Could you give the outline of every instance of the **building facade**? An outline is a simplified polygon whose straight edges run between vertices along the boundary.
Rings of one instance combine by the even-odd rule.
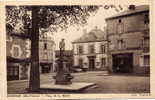
[[[24,80],[29,78],[30,64],[30,49],[31,43],[28,37],[29,36],[27,36],[23,34],[14,33],[11,29],[11,31],[9,31],[11,27],[11,25],[7,24],[6,42],[7,48],[6,47],[7,52],[7,79],[8,81],[13,80]]]
[[[150,66],[149,43],[149,7],[144,5],[142,6],[138,6],[130,5],[128,10],[125,11],[113,16],[106,19],[107,27],[108,48],[108,59],[109,71],[113,72],[130,73],[144,73],[142,74],[149,73],[150,71]]]
[[[72,42],[73,48],[73,52],[74,66],[79,66],[81,68],[85,68],[90,71],[101,70],[105,70],[107,66],[107,45],[106,34],[101,30],[96,27],[96,28],[87,33],[88,32],[84,31],[84,35],[78,39]]]
[[[22,33],[21,31],[17,32],[18,31],[14,31],[13,27],[9,24],[7,24],[6,27],[7,28],[6,37],[7,55],[7,79],[8,81],[17,80],[25,80],[29,79],[30,73],[30,69],[31,63],[30,59],[31,51],[31,44],[30,35],[27,30],[26,32],[27,33]],[[53,69],[55,54],[54,55],[55,46],[54,42],[51,38],[47,37],[40,37],[39,46],[39,54],[40,68],[40,72],[44,73],[52,71]]]
[[[40,36],[39,45],[39,56],[40,68],[40,72],[42,73],[46,73],[53,72],[54,70],[55,56],[55,43],[53,39],[51,38],[53,37],[46,36],[48,35],[44,33],[44,35]]]

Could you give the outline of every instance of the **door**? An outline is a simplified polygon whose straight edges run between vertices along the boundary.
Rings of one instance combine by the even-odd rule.
[[[7,69],[7,79],[8,81],[15,80],[19,80],[19,66],[8,66]]]
[[[118,55],[113,55],[113,70],[114,72],[125,73],[131,73],[133,70],[133,59],[132,54],[116,54]]]
[[[89,70],[91,71],[95,70],[95,57],[89,57]]]

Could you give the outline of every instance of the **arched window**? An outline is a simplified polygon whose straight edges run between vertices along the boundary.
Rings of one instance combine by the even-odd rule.
[[[10,52],[12,56],[12,57],[19,58],[22,54],[23,50],[22,52],[20,45],[13,44],[11,48]]]

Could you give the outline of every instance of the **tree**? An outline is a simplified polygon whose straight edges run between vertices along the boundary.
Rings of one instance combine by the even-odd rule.
[[[87,20],[91,14],[91,13],[96,12],[99,8],[101,6],[89,6],[72,5],[68,6],[6,6],[6,22],[7,30],[10,30],[21,35],[29,37],[31,40],[31,66],[30,73],[29,90],[32,91],[37,91],[40,87],[40,81],[39,62],[39,51],[38,53],[39,45],[39,30],[43,28],[46,31],[57,32],[58,30],[62,30],[61,31],[68,28],[69,26],[74,25],[85,25],[87,22]],[[108,6],[115,9],[117,7],[115,6]],[[17,25],[18,29],[16,31],[15,28]],[[31,14],[26,13],[28,12],[31,12]],[[18,25],[16,24],[21,23]]]
[[[39,59],[39,51],[38,53],[39,45],[39,29],[41,28],[48,29],[51,31],[63,30],[67,28],[71,25],[80,24],[80,25],[84,25],[87,21],[88,16],[90,16],[90,13],[94,12],[100,7],[98,6],[79,6],[73,5],[75,6],[18,6],[20,7],[14,6],[8,6],[6,7],[7,15],[6,21],[10,26],[15,27],[17,22],[21,21],[23,22],[20,27],[21,27],[17,33],[21,34],[22,33],[29,34],[26,32],[31,32],[30,36],[31,42],[31,66],[30,73],[29,90],[32,91],[36,91],[40,88],[40,84]],[[26,11],[31,11],[32,13],[32,15],[30,16],[27,15]],[[31,31],[27,31],[25,30],[30,30],[31,28]],[[30,18],[32,16],[32,19]]]

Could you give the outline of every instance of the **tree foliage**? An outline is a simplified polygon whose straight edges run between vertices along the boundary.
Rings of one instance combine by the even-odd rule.
[[[92,12],[96,12],[99,8],[99,6],[86,6],[73,5],[69,6],[39,6],[39,10],[38,15],[39,21],[38,23],[40,28],[48,29],[46,31],[56,32],[59,30],[63,30],[68,28],[69,26],[74,25],[83,25],[87,23],[87,20],[89,16],[90,16]],[[32,7],[35,7],[33,6],[7,6],[6,9],[6,23],[12,26],[13,29],[15,33],[23,33],[29,29],[31,28],[32,21],[31,19]]]
[[[30,33],[31,35],[31,65],[30,74],[29,89],[32,91],[38,90],[40,87],[40,82],[39,63],[39,51],[38,53],[39,45],[39,33],[45,33],[45,31],[57,32],[59,30],[63,30],[68,28],[69,26],[74,25],[83,25],[87,23],[87,20],[90,15],[98,10],[100,6],[95,6],[89,5],[91,6],[70,5],[71,6],[6,6],[6,25],[7,30],[10,30],[10,32],[22,34],[25,34]],[[40,32],[38,31],[42,29],[44,29],[44,32]]]
[[[58,6],[39,6],[39,10],[38,15],[39,21],[38,23],[40,28],[42,28],[47,29],[43,31],[57,32],[59,30],[61,31],[68,28],[69,26],[76,25],[80,25],[78,26],[85,25],[87,22],[87,20],[91,14],[97,12],[100,7],[102,7],[106,10],[109,10],[107,9],[111,8],[118,12],[119,11],[120,11],[124,8],[120,5],[116,6],[117,5],[106,5],[102,6],[92,5],[82,5],[84,6],[76,5],[67,5],[69,6],[64,5],[60,5]],[[35,7],[33,6],[6,6],[6,21],[7,25],[11,25],[15,33],[26,33],[30,32],[27,30],[31,29],[32,19],[32,7]]]
[[[31,18],[29,14],[27,14],[27,9],[23,6],[7,6],[6,9],[6,24],[7,30],[10,30],[14,33],[18,33],[22,34],[23,33],[27,33],[26,31],[28,30],[31,25],[31,21],[30,17]]]

